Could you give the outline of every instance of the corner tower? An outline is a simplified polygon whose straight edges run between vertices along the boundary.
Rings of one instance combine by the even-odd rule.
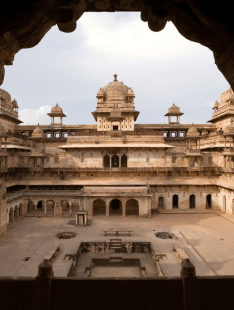
[[[114,80],[104,87],[99,89],[96,97],[98,100],[96,111],[92,112],[93,116],[97,122],[97,131],[134,131],[134,122],[138,118],[139,112],[135,110],[134,104],[134,100],[135,96],[133,90],[117,80],[117,74],[114,75]]]

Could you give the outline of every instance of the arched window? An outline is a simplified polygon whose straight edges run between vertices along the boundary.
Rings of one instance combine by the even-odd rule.
[[[118,168],[119,166],[119,156],[117,155],[113,155],[112,158],[112,167],[114,168]]]
[[[193,194],[191,195],[190,196],[189,203],[189,207],[190,209],[194,209],[195,207],[195,195]]]
[[[179,200],[178,195],[173,195],[172,200],[172,208],[178,208],[179,202]]]
[[[104,167],[110,167],[110,157],[106,154],[104,157],[104,162],[103,160]]]
[[[164,208],[164,197],[158,197],[158,207],[160,208]]]
[[[121,158],[121,167],[127,167],[127,157],[124,153]]]

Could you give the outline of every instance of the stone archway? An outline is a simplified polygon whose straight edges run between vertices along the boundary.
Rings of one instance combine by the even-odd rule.
[[[37,211],[40,212],[44,210],[44,201],[40,200],[39,202],[38,200],[37,207]]]
[[[104,200],[100,199],[96,199],[95,201],[94,199],[93,206],[93,216],[97,216],[101,215],[102,216],[106,216],[106,204]]]
[[[212,207],[212,195],[210,194],[209,193],[206,197],[206,209],[211,209]]]
[[[114,199],[110,201],[109,206],[109,215],[112,216],[122,216],[122,202],[118,199]]]
[[[109,155],[106,154],[103,159],[103,166],[107,168],[110,167],[110,159]]]
[[[15,220],[19,218],[19,210],[18,205],[16,205],[14,211],[14,218]]]
[[[179,206],[179,198],[177,194],[175,194],[174,196],[173,194],[172,201],[172,207],[173,209],[177,209]]]
[[[124,153],[121,157],[121,167],[125,167],[123,168],[127,167],[127,157]]]
[[[85,1],[67,2],[67,6],[61,6],[61,2],[56,0],[53,3],[53,9],[42,0],[38,0],[37,5],[32,9],[28,2],[20,7],[16,1],[5,2],[6,8],[0,14],[0,18],[4,20],[0,28],[0,40],[2,43],[2,50],[0,54],[0,86],[3,82],[5,73],[4,65],[12,65],[15,55],[20,49],[31,48],[37,45],[48,31],[50,30],[52,25],[57,25],[60,31],[67,32],[73,32],[76,28],[76,21],[82,16],[84,12],[104,12],[126,11],[141,12],[141,20],[148,23],[149,29],[156,32],[161,31],[164,29],[168,21],[172,22],[182,36],[191,41],[196,42],[212,50],[215,59],[215,63],[234,90],[234,77],[231,69],[234,63],[233,46],[234,29],[232,23],[232,10],[227,10],[228,1],[210,3],[205,1],[194,1],[184,0],[183,2],[175,1],[162,1],[156,4],[151,1],[107,1],[102,2],[98,1]],[[6,39],[8,33],[11,33],[11,40]],[[225,38],[225,46],[223,46],[223,38]],[[14,11],[17,14],[10,14]]]
[[[196,204],[195,200],[195,196],[193,193],[191,196],[190,194],[189,201],[189,208],[191,209],[195,209]]]
[[[9,213],[9,222],[14,222],[14,211],[12,207],[11,206]]]
[[[54,200],[48,200],[46,203],[47,211],[53,211],[54,210],[54,206],[55,204]]]
[[[119,166],[119,156],[116,154],[112,156],[112,168],[118,168]]]
[[[164,208],[164,197],[160,196],[159,198],[158,196],[158,208]]]
[[[135,199],[129,199],[126,203],[126,216],[135,215],[139,215],[139,202]]]

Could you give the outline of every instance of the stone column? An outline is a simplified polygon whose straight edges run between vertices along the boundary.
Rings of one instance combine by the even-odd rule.
[[[43,200],[44,204],[44,214],[46,217],[47,213],[47,203],[45,199]]]
[[[33,200],[34,205],[35,215],[37,215],[37,200]]]
[[[72,216],[72,205],[73,201],[71,200],[68,201],[69,208],[70,216]]]
[[[59,200],[57,200],[55,201],[54,210],[54,216],[57,217],[61,217],[62,215],[62,208]]]
[[[122,218],[125,218],[126,216],[126,200],[122,200],[121,203],[122,201]]]
[[[109,218],[109,205],[110,201],[108,199],[106,202],[105,200],[106,206],[106,218]]]

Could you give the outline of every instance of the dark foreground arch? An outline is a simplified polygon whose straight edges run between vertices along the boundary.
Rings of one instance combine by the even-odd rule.
[[[213,51],[215,62],[217,66],[234,90],[234,76],[233,72],[234,64],[234,56],[233,51],[234,39],[233,14],[231,10],[226,9],[230,6],[230,0],[217,1],[213,1],[211,6],[210,1],[193,0],[195,1],[186,0],[179,2],[175,0],[163,1],[113,1],[72,1],[66,2],[66,6],[61,5],[61,1],[57,0],[51,1],[37,0],[37,5],[33,4],[31,0],[20,1],[13,0],[4,2],[4,8],[0,12],[0,44],[1,48],[0,55],[0,86],[3,82],[4,76],[4,65],[12,65],[15,54],[22,49],[33,47],[38,44],[51,27],[57,24],[60,31],[67,32],[73,32],[76,28],[76,21],[82,16],[84,12],[103,12],[128,11],[141,12],[141,17],[142,21],[147,22],[149,27],[153,31],[159,31],[163,30],[167,22],[171,21],[180,33],[187,39],[207,47]]]

